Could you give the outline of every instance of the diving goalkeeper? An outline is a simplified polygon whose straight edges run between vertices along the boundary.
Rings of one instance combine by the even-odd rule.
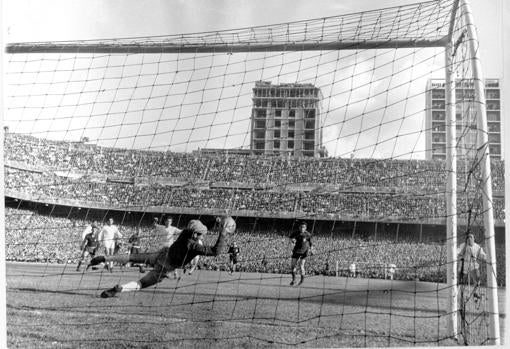
[[[107,298],[116,296],[119,292],[128,292],[135,291],[152,286],[162,281],[171,272],[177,268],[182,268],[198,255],[211,256],[216,256],[220,254],[224,245],[225,236],[234,232],[236,228],[236,222],[230,217],[223,217],[219,225],[219,234],[216,242],[214,246],[207,246],[199,243],[200,241],[207,232],[206,226],[198,220],[191,220],[174,243],[169,247],[165,247],[161,249],[156,253],[149,254],[106,256],[98,256],[92,259],[89,266],[91,266],[110,261],[115,261],[123,263],[131,262],[138,263],[145,263],[153,265],[155,268],[138,281],[132,281],[122,285],[116,285],[112,288],[104,291],[100,294],[102,298]]]

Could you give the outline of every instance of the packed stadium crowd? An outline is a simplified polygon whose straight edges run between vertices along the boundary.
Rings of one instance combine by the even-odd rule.
[[[43,171],[64,171],[82,173],[92,173],[129,178],[146,177],[157,177],[180,178],[189,182],[205,181],[209,182],[242,183],[246,185],[269,187],[309,183],[334,186],[335,190],[393,190],[430,193],[437,192],[444,192],[447,173],[444,162],[438,161],[387,159],[301,158],[224,154],[182,153],[140,150],[132,150],[104,147],[78,142],[53,141],[20,134],[7,133],[4,144],[6,162],[16,162],[39,168]],[[494,160],[492,165],[494,191],[504,191],[504,181],[503,162]],[[471,170],[471,165],[459,161],[459,182],[463,185]]]
[[[383,237],[379,239],[363,238],[359,234],[354,237],[317,231],[313,235],[314,254],[307,259],[306,269],[308,274],[348,276],[350,264],[356,264],[356,277],[385,278],[388,264],[395,264],[396,268],[394,278],[400,280],[416,280],[436,282],[446,282],[446,247],[444,239],[436,241],[419,242],[411,233],[397,241],[393,238]],[[33,210],[6,207],[6,260],[53,263],[75,264],[79,259],[83,230],[93,222],[73,215],[61,216],[39,213]],[[292,231],[291,227],[287,230],[239,226],[237,231],[229,237],[228,243],[235,241],[241,250],[238,271],[272,273],[289,273],[292,244],[289,238]],[[144,221],[116,222],[123,237],[119,253],[128,253],[129,247],[128,239],[139,229],[142,251],[154,251],[158,249],[155,228]],[[228,270],[228,255],[224,252],[220,257],[202,257],[197,268],[212,270]],[[504,246],[497,249],[498,275],[498,285],[505,285],[505,251]],[[208,234],[205,239],[213,241],[215,234]],[[188,222],[178,221],[181,228]]]
[[[76,200],[75,205],[92,205],[97,203],[115,208],[158,206],[193,209],[200,211],[228,209],[232,211],[251,211],[269,215],[282,215],[296,213],[334,219],[346,218],[375,220],[388,219],[404,221],[442,218],[446,216],[446,198],[439,193],[415,195],[407,192],[394,193],[373,191],[357,192],[350,191],[334,192],[278,190],[274,189],[258,190],[253,189],[249,190],[230,188],[202,188],[194,186],[166,186],[160,185],[140,186],[130,183],[108,182],[87,182],[60,177],[56,175],[9,168],[5,174],[5,187],[43,201],[55,198]],[[458,208],[471,207],[471,213],[482,212],[480,200],[458,194]],[[495,196],[493,202],[495,219],[504,220],[504,198]]]
[[[349,219],[364,221],[388,220],[414,222],[446,217],[445,186],[447,172],[442,161],[355,159],[304,159],[264,156],[220,155],[115,149],[82,143],[51,141],[29,136],[8,133],[5,140],[5,188],[14,198],[18,194],[43,203],[69,199],[77,207],[101,205],[106,209],[119,209],[154,206],[187,209],[203,215],[226,209],[249,216],[275,217],[289,215],[296,215],[336,220]],[[315,238],[316,254],[310,257],[307,269],[311,274],[348,275],[348,266],[355,264],[361,277],[384,277],[386,266],[392,263],[398,266],[394,277],[401,279],[415,279],[444,282],[446,275],[444,243],[386,242],[327,236],[318,233]],[[8,260],[67,263],[77,261],[83,228],[90,223],[85,220],[42,215],[31,211],[6,208],[6,247]],[[240,270],[280,273],[288,272],[289,231],[243,230],[241,226],[232,238],[237,241],[243,252]],[[463,178],[475,178],[477,169],[472,171],[469,164],[461,163],[459,167],[460,192],[458,196],[458,208],[475,218],[482,212],[481,203],[472,190],[462,182]],[[495,219],[504,220],[504,169],[502,161],[492,161]],[[151,225],[120,222],[125,240],[140,227],[144,251],[156,249]],[[200,268],[212,269],[223,268],[228,262],[226,255],[219,258],[202,258]],[[498,253],[498,281],[504,285],[504,249]],[[168,178],[164,184],[148,179]]]

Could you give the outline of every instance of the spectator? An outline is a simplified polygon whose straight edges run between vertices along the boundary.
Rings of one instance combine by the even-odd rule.
[[[391,263],[387,265],[385,269],[385,279],[388,278],[391,280],[395,279],[394,278],[394,275],[396,271],[396,265],[392,263]]]
[[[356,265],[355,263],[351,263],[349,266],[349,277],[356,277]]]

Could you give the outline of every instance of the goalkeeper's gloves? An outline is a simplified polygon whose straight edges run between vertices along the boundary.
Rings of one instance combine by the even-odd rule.
[[[232,217],[228,216],[221,218],[221,233],[224,234],[232,234],[236,229],[236,223]]]

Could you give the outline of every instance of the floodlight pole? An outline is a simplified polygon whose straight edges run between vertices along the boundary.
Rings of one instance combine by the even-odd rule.
[[[481,169],[482,182],[481,184],[485,241],[485,247],[487,251],[487,281],[489,304],[489,320],[490,342],[494,345],[500,345],[500,339],[499,317],[498,304],[498,291],[496,275],[496,262],[495,243],[494,222],[492,200],[492,186],[490,162],[487,123],[486,108],[485,89],[479,55],[479,51],[477,34],[468,0],[460,0],[460,4],[466,27],[468,44],[471,56],[471,66],[473,73],[473,78],[477,116],[478,142],[478,156]]]

